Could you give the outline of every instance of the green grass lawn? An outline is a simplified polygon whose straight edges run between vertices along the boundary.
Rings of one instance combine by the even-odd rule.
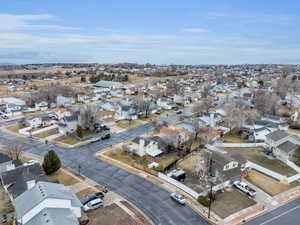
[[[53,140],[59,142],[60,142],[65,144],[74,145],[80,142],[80,141],[73,137],[69,136],[61,136]]]
[[[42,138],[40,139],[45,138],[47,138],[45,137],[51,136],[58,133],[57,129],[55,128],[56,129],[52,129],[35,135],[32,136],[36,138]]]

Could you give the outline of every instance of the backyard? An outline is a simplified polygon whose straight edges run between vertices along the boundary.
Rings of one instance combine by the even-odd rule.
[[[223,138],[223,141],[227,143],[242,143],[246,142],[246,140],[241,138],[241,136],[235,133],[229,132],[230,133],[225,134]]]
[[[12,132],[18,133],[19,129],[24,128],[25,127],[20,124],[13,124],[15,125],[7,126],[6,129]]]
[[[212,210],[218,215],[222,218],[225,218],[241,210],[249,207],[256,204],[256,202],[245,194],[240,192],[234,188],[230,188],[223,192],[220,192],[216,194],[216,199],[212,204]]]
[[[9,222],[13,221],[11,219],[14,215],[14,208],[9,198],[9,197],[2,186],[0,188],[0,219],[2,219],[4,215],[6,215],[8,219]],[[6,223],[7,225],[12,223]],[[4,222],[3,224],[5,224]]]
[[[270,195],[273,196],[285,191],[293,187],[293,186],[281,183],[278,181],[270,177],[258,172],[254,170],[253,170],[247,174],[246,179]]]
[[[263,152],[263,148],[259,147],[254,147],[256,148],[223,148],[225,151],[233,153],[237,153],[244,157],[246,159],[261,166],[278,173],[289,177],[294,175],[298,173],[293,169],[281,161],[277,159],[267,157],[265,153]]]
[[[195,171],[196,165],[199,161],[203,160],[203,157],[199,154],[195,154],[188,156],[188,157],[181,161],[177,164],[177,167],[183,169],[185,172],[186,170],[186,177],[184,181],[184,184],[194,190],[199,193],[203,191],[205,187],[202,186],[206,184],[202,184],[199,178],[200,177],[195,176]]]

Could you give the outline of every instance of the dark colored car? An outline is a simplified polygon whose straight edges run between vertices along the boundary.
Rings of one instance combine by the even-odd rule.
[[[111,133],[106,133],[108,134],[104,134],[101,138],[102,140],[109,139],[111,135],[109,134]]]
[[[80,199],[80,202],[84,205],[91,201],[92,200],[99,198],[103,199],[104,197],[104,193],[100,192],[96,192],[98,193],[94,193],[86,195],[84,198]]]

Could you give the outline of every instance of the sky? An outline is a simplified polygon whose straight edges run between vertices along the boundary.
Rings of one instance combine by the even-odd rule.
[[[102,63],[119,63],[123,62],[165,64],[224,64],[265,63],[300,64],[300,0],[294,0],[160,0],[143,1],[139,0],[42,0],[9,0],[1,2],[0,13],[0,63],[13,63],[17,64],[34,63],[78,62],[87,63],[91,62]]]

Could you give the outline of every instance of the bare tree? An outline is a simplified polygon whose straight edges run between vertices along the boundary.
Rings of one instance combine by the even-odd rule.
[[[91,130],[89,131],[94,132],[96,127],[94,127],[98,124],[102,123],[102,115],[100,110],[97,106],[91,105],[83,105],[79,110],[80,122],[82,126],[86,129]]]
[[[21,155],[24,150],[24,146],[23,144],[11,141],[7,141],[5,144],[5,149],[6,147],[5,151],[11,158],[16,160],[20,160]]]
[[[258,91],[254,93],[254,100],[253,98],[254,105],[258,112],[263,115],[264,114],[270,114],[275,115],[278,108],[279,98],[275,93],[272,93],[264,91]]]
[[[281,78],[277,80],[277,82],[276,93],[281,97],[279,98],[284,99],[286,96],[288,92],[288,80],[285,78]]]
[[[144,115],[145,115],[146,119],[150,113],[150,108],[152,101],[153,100],[149,97],[146,97],[144,94],[139,91],[139,92],[134,101],[135,105],[136,104],[138,112],[139,112]]]

